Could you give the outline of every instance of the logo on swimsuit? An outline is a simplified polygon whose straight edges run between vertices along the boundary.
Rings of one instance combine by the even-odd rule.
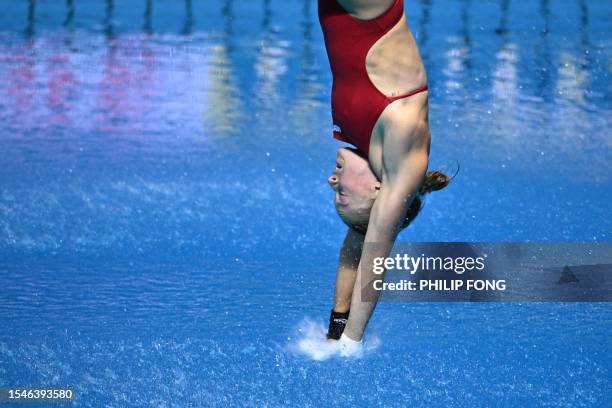
[[[333,131],[338,133],[342,133],[340,126],[339,126],[335,124],[333,126]]]

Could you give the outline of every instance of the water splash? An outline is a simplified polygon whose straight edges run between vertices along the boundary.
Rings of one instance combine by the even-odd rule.
[[[323,361],[333,357],[340,357],[340,350],[337,342],[328,342],[326,338],[326,327],[322,322],[313,320],[306,316],[298,325],[295,331],[295,335],[291,337],[289,342],[286,347],[286,350],[292,353],[305,356],[316,361]],[[364,340],[362,352],[349,358],[360,358],[375,350],[379,346],[381,342],[377,335],[369,335]]]

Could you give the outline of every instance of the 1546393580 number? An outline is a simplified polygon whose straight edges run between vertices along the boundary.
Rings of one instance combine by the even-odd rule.
[[[64,402],[69,402],[74,401],[75,393],[72,388],[56,388],[34,387],[30,388],[12,387],[2,387],[0,390],[0,403],[5,402],[31,401]]]

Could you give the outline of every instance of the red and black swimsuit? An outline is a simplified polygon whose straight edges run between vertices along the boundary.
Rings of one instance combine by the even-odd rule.
[[[427,85],[401,95],[389,97],[380,92],[370,79],[366,69],[366,56],[371,47],[401,19],[404,9],[403,0],[396,0],[390,8],[377,18],[369,20],[361,20],[352,16],[335,0],[318,0],[319,19],[322,28],[333,78],[332,95],[332,114],[334,126],[333,135],[336,139],[352,144],[365,154],[369,154],[369,147],[372,131],[377,120],[387,105],[396,100],[427,90]]]

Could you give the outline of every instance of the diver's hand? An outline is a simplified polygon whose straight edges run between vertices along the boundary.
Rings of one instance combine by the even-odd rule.
[[[363,352],[363,340],[357,341],[351,339],[343,333],[339,340],[337,341],[340,355],[344,357],[360,357]]]
[[[343,333],[339,340],[331,339],[326,339],[326,347],[328,347],[328,352],[335,353],[343,357],[360,357],[363,352],[363,341],[356,341],[351,339]]]

